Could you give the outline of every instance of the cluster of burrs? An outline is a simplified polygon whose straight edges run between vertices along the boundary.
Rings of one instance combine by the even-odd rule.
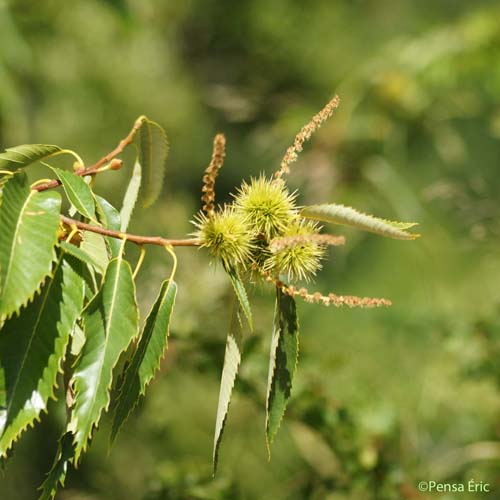
[[[225,157],[225,137],[219,133],[214,140],[212,158],[203,178],[202,196],[203,208],[193,221],[196,227],[194,235],[216,260],[221,261],[225,269],[233,269],[241,275],[272,282],[286,294],[303,298],[306,302],[365,307],[391,305],[388,300],[330,294],[310,293],[304,288],[299,289],[289,284],[299,281],[309,281],[321,267],[321,262],[329,245],[342,245],[345,241],[344,237],[320,233],[322,227],[316,222],[300,217],[300,208],[296,203],[297,193],[289,191],[283,179],[284,174],[289,174],[291,163],[295,161],[304,144],[324,121],[330,117],[340,100],[335,96],[297,135],[292,146],[288,148],[278,171],[270,178],[263,175],[243,183],[233,196],[233,201],[215,210],[215,181]]]

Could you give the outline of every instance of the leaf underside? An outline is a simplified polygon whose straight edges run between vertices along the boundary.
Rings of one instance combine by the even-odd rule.
[[[75,434],[75,463],[86,449],[94,427],[98,425],[101,415],[109,407],[113,369],[122,353],[136,336],[138,331],[138,311],[135,296],[135,288],[130,265],[120,257],[110,261],[104,277],[102,287],[83,312],[84,331],[86,339],[73,376],[75,392],[75,401],[70,424]]]
[[[53,273],[53,278],[46,283],[41,292],[27,307],[20,316],[13,317],[6,321],[0,333],[0,456],[4,456],[14,442],[26,428],[38,419],[41,411],[46,409],[49,398],[54,397],[54,389],[71,331],[82,309],[84,292],[83,279],[77,271],[79,263],[70,262],[60,256]]]
[[[44,159],[62,150],[58,146],[41,144],[26,144],[6,149],[6,151],[0,154],[0,170],[5,170],[14,171],[20,168],[28,166],[33,163]]]
[[[167,138],[163,129],[156,123],[144,118],[142,125],[138,131],[136,138],[138,144],[139,158],[139,162],[142,168],[142,202],[144,207],[148,207],[154,203],[161,192],[163,182],[166,160],[169,148]]]
[[[120,213],[105,199],[98,195],[95,195],[98,221],[106,228],[111,230],[120,231],[121,224],[120,217]],[[114,258],[118,256],[120,251],[121,242],[118,238],[106,237],[105,239],[108,251],[109,257]]]
[[[84,263],[99,269],[100,265],[91,255],[87,253],[81,248],[74,245],[65,241],[59,241],[58,246],[63,250]]]
[[[61,200],[59,193],[49,192],[38,192],[30,189],[26,175],[22,172],[13,176],[4,186],[0,216],[0,318],[9,317],[30,301],[46,276],[50,273],[53,260],[55,256],[54,247],[57,241]]]
[[[123,200],[123,205],[120,213],[121,221],[120,232],[126,232],[137,200],[142,178],[142,168],[138,158],[134,165],[133,171]]]
[[[62,185],[68,199],[78,212],[87,218],[95,221],[95,203],[93,194],[89,186],[82,177],[70,172],[53,167],[50,167],[61,181]]]
[[[217,470],[219,451],[222,440],[223,433],[228,413],[232,392],[235,382],[241,360],[242,346],[243,337],[242,336],[241,322],[239,316],[241,306],[235,303],[233,307],[229,332],[227,336],[223,367],[221,379],[218,404],[215,428],[213,451],[213,472],[215,476]]]
[[[239,303],[246,319],[247,319],[248,324],[251,331],[253,330],[253,325],[252,314],[248,297],[245,287],[236,270],[232,268],[227,268],[224,266],[226,272],[231,280],[232,285]]]
[[[418,224],[411,222],[411,223],[391,221],[380,218],[360,212],[350,207],[334,204],[324,204],[305,207],[301,210],[300,216],[310,219],[342,225],[351,226],[380,235],[396,239],[412,240],[417,238],[420,234],[411,233],[405,230],[412,228]]]
[[[122,383],[119,389],[117,404],[115,409],[110,439],[112,444],[120,428],[137,404],[140,396],[144,395],[147,386],[160,366],[160,362],[168,346],[168,337],[170,321],[177,291],[177,283],[166,280],[162,283],[159,294],[148,316],[137,348],[125,372]]]
[[[82,242],[79,249],[89,255],[95,264],[95,269],[98,273],[103,274],[108,266],[109,258],[105,237],[99,234],[89,231],[84,231],[83,233]]]
[[[266,438],[269,454],[271,445],[278,430],[291,394],[292,385],[297,366],[299,347],[299,328],[295,300],[277,288],[277,294],[274,318],[274,326],[271,343],[266,408]]]

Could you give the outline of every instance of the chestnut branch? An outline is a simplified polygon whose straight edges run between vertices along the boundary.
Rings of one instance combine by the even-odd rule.
[[[202,243],[197,239],[169,239],[158,236],[143,236],[120,232],[89,224],[61,215],[61,219],[63,223],[71,227],[76,227],[82,230],[92,232],[106,236],[128,241],[141,245],[148,244],[160,246],[198,246]]]
[[[100,169],[124,151],[126,147],[132,143],[135,135],[142,125],[145,118],[146,117],[142,116],[137,119],[129,133],[125,138],[121,140],[115,148],[90,167],[77,169],[74,174],[81,176],[93,175],[99,173]],[[57,187],[61,185],[61,181],[57,179],[45,182],[33,187],[34,190],[41,191]],[[120,162],[119,166],[121,166]]]

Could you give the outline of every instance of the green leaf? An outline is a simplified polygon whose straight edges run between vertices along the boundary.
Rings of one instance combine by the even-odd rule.
[[[101,235],[90,231],[83,231],[83,235],[81,244],[79,248],[93,259],[96,265],[94,266],[97,272],[103,274],[107,267],[109,260],[105,238]],[[77,258],[78,255],[74,254]]]
[[[407,232],[406,230],[417,225],[419,223],[411,223],[391,221],[379,218],[374,216],[359,212],[353,208],[334,204],[325,204],[305,207],[302,209],[300,215],[305,218],[343,225],[351,226],[380,235],[397,239],[413,240],[421,235],[412,233]]]
[[[65,241],[60,241],[58,244],[64,251],[83,262],[95,268],[100,269],[100,265],[91,255],[87,253],[79,247]]]
[[[80,214],[87,218],[95,221],[95,203],[93,194],[89,186],[82,177],[70,172],[54,167],[50,167],[57,176],[61,182],[68,199]]]
[[[58,193],[50,192],[38,192],[30,189],[27,178],[24,173],[15,174],[5,185],[0,213],[0,319],[11,315],[29,302],[45,277],[50,273],[52,263],[55,257],[54,248],[57,241],[61,200]]]
[[[160,366],[160,362],[168,345],[168,337],[170,321],[177,291],[177,283],[166,280],[162,284],[159,294],[146,320],[144,328],[140,338],[139,344],[125,372],[122,383],[119,389],[118,401],[115,409],[110,439],[113,443],[120,428],[137,404],[140,396],[144,394],[147,386]]]
[[[82,328],[77,323],[74,328],[72,332],[71,339],[70,354],[76,357],[80,353],[83,346],[85,342],[85,335]]]
[[[298,360],[299,342],[299,328],[295,300],[277,288],[277,294],[274,319],[274,326],[271,344],[267,394],[266,415],[266,438],[269,454],[271,445],[278,430],[291,394],[291,390]]]
[[[75,401],[69,428],[75,429],[75,463],[86,449],[94,427],[98,425],[102,411],[109,407],[113,370],[121,354],[138,334],[138,311],[135,295],[135,287],[129,263],[120,257],[110,261],[104,277],[102,287],[83,312],[84,331],[86,340],[74,372]]]
[[[168,153],[168,141],[165,133],[162,127],[156,123],[144,118],[143,122],[137,133],[136,137],[139,153],[139,162],[142,168],[142,201],[144,207],[152,205],[156,200],[161,192],[163,182],[166,160]]]
[[[215,476],[217,469],[219,452],[230,403],[232,392],[241,360],[242,346],[242,335],[241,322],[239,316],[240,306],[235,303],[233,307],[229,332],[227,336],[223,368],[221,379],[218,404],[215,428],[213,452],[213,472]]]
[[[52,279],[48,280],[41,292],[20,316],[13,317],[6,321],[0,333],[0,456],[4,456],[23,431],[39,417],[41,411],[46,409],[49,398],[53,398],[57,375],[61,367],[71,331],[82,309],[84,290],[83,279],[67,260],[61,257],[55,267]]]
[[[97,203],[97,214],[99,222],[107,229],[119,231],[121,226],[120,217],[120,213],[105,199],[96,194],[95,196]],[[107,237],[105,238],[110,259],[118,256],[120,252],[121,242],[118,238]]]
[[[52,467],[40,488],[39,488],[42,492],[38,500],[52,500],[55,496],[59,485],[64,486],[68,465],[73,458],[75,449],[73,441],[73,434],[70,432],[66,432],[59,440],[57,453]]]
[[[25,167],[35,162],[42,160],[59,152],[62,151],[58,146],[41,144],[26,144],[6,149],[6,151],[0,154],[0,170],[5,170],[14,171],[20,168]]]
[[[252,332],[253,326],[252,314],[246,290],[243,283],[235,269],[224,266],[224,268],[231,280],[233,287],[242,310],[247,320],[249,327]]]
[[[142,173],[142,167],[138,160],[136,160],[133,170],[131,179],[130,179],[124,198],[122,208],[120,212],[121,221],[120,232],[126,232],[136,203],[141,183]]]

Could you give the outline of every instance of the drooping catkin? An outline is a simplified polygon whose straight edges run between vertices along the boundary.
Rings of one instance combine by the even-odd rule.
[[[326,296],[318,292],[310,293],[306,288],[298,288],[292,285],[289,286],[279,281],[276,281],[276,286],[280,287],[282,292],[293,297],[299,296],[308,303],[317,303],[328,306],[332,305],[337,307],[346,306],[352,308],[357,307],[364,308],[385,307],[393,305],[391,301],[383,298],[360,297],[348,295],[339,295],[331,293]]]
[[[290,170],[290,164],[297,160],[298,154],[303,149],[303,145],[322,124],[324,122],[330,117],[331,117],[334,111],[339,106],[340,99],[336,94],[322,110],[313,117],[310,122],[305,125],[296,136],[293,144],[288,148],[282,161],[279,170],[274,174],[276,179],[280,179],[284,174],[288,174]]]
[[[214,214],[215,192],[215,180],[222,165],[223,165],[225,157],[225,144],[226,142],[224,134],[218,134],[214,137],[212,155],[210,163],[206,169],[203,178],[202,195],[201,199],[204,203],[202,210],[211,218]]]
[[[327,306],[332,305],[336,307],[347,306],[351,308],[358,307],[363,308],[386,307],[392,306],[392,301],[382,298],[360,297],[348,295],[339,295],[332,293],[327,295],[323,295],[319,292],[310,293],[306,288],[302,287],[299,288],[293,285],[287,285],[282,281],[274,277],[271,272],[259,271],[266,282],[274,284],[278,288],[284,293],[292,297],[301,297],[305,302],[312,303],[318,303]]]

